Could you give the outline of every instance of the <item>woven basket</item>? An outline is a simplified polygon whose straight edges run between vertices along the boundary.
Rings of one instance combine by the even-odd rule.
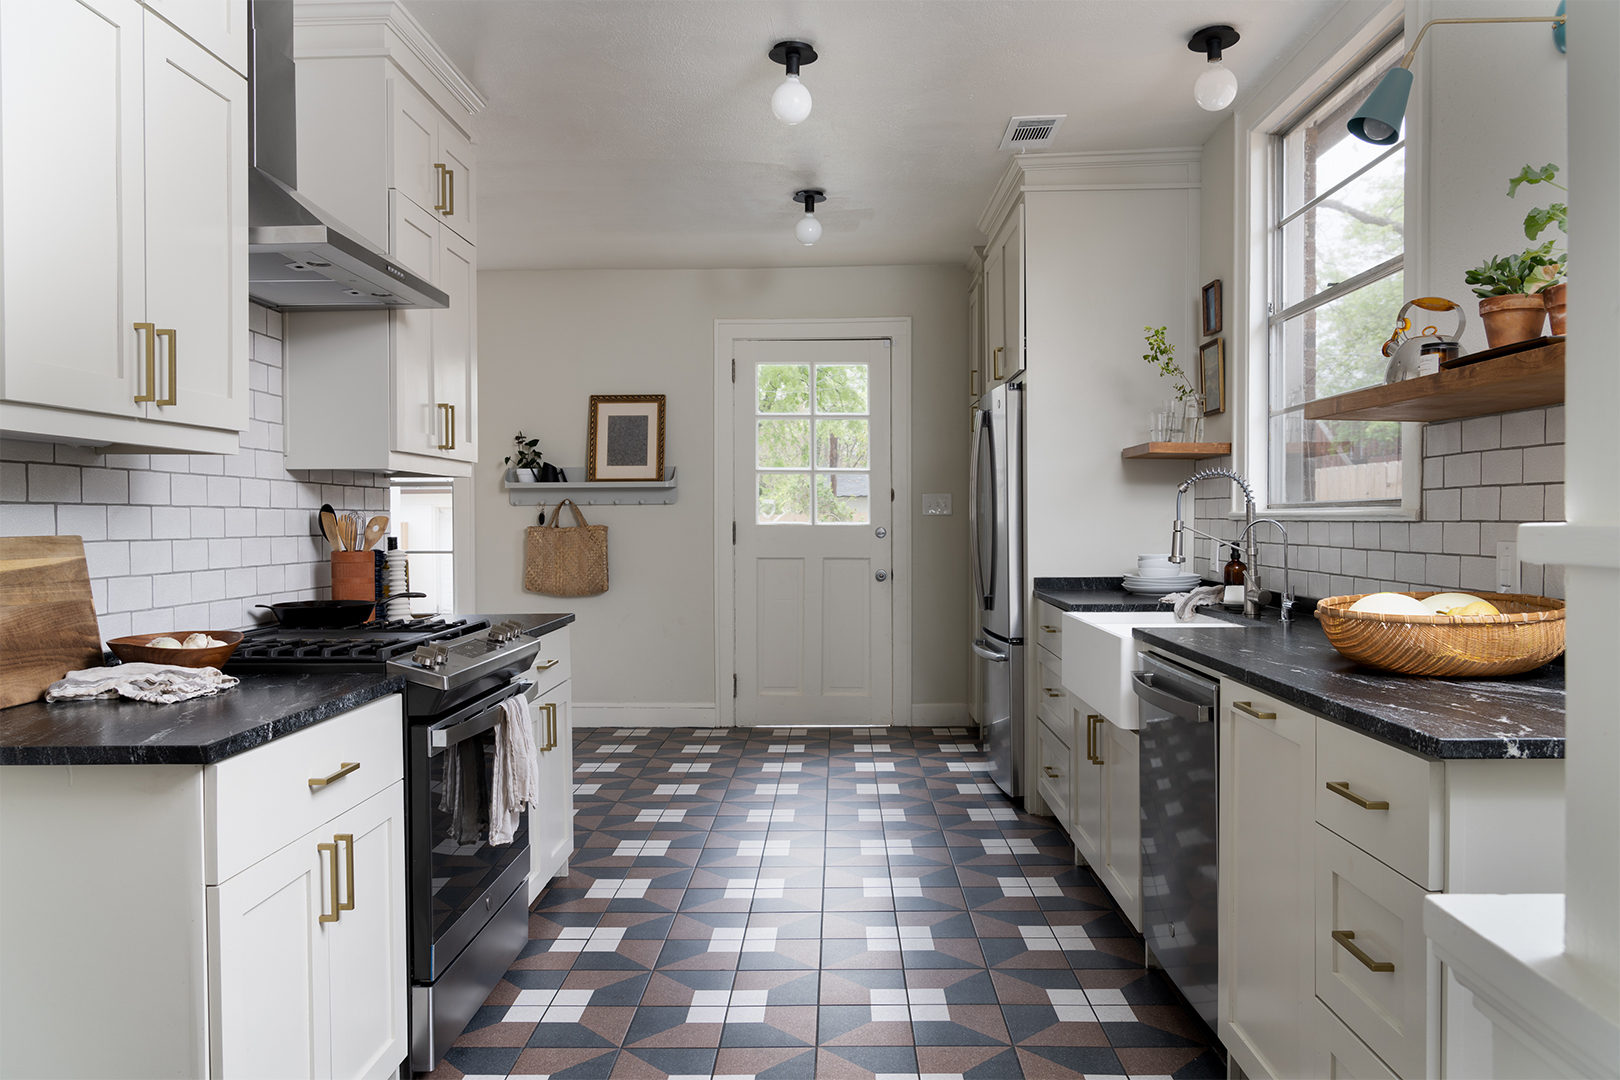
[[[1491,594],[1486,598],[1504,614],[1463,617],[1444,615],[1421,616],[1391,615],[1349,611],[1350,606],[1367,594],[1328,597],[1319,602],[1315,613],[1330,643],[1345,657],[1364,665],[1410,675],[1435,676],[1499,676],[1534,670],[1561,655],[1565,648],[1565,602],[1527,594]],[[1404,594],[1420,600],[1438,594],[1434,592],[1413,592]]]

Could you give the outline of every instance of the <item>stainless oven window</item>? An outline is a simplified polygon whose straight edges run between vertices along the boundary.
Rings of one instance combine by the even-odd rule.
[[[427,760],[432,929],[434,941],[474,905],[527,847],[527,814],[523,817],[510,845],[493,846],[488,842],[490,795],[493,783],[495,756],[495,733],[492,727],[455,743]]]

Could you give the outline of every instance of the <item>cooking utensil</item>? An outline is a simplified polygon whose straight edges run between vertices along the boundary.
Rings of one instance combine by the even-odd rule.
[[[243,639],[243,633],[232,631],[176,631],[165,634],[151,633],[109,639],[107,647],[123,662],[164,664],[189,668],[220,667],[236,649]],[[150,648],[149,642],[161,637],[170,637],[183,642],[191,633],[202,633],[217,640],[224,641],[225,645],[206,648]]]
[[[290,629],[313,629],[358,626],[367,621],[376,606],[375,600],[315,600],[255,605],[273,612],[282,627]],[[426,593],[404,593],[401,597],[424,597]]]
[[[0,709],[39,699],[50,684],[62,678],[69,671],[99,666],[102,658],[101,644],[82,541],[77,535],[0,538],[0,655],[3,659],[4,677],[0,679]]]
[[[346,527],[346,539],[350,550],[361,551],[361,539],[366,527],[365,517],[357,511],[349,511],[344,516]]]
[[[322,505],[319,517],[322,530],[329,544],[335,550],[344,550],[339,532],[337,515],[330,503]]]
[[[1460,352],[1459,340],[1466,325],[1466,315],[1461,307],[1448,299],[1437,297],[1424,297],[1408,301],[1397,316],[1396,329],[1382,348],[1383,355],[1391,358],[1386,370],[1386,384],[1437,372],[1444,362],[1456,358]],[[1454,311],[1458,317],[1454,334],[1442,336],[1434,325],[1426,326],[1420,334],[1404,336],[1413,324],[1405,315],[1414,306],[1426,311]]]
[[[365,527],[363,546],[365,550],[370,550],[379,542],[388,527],[389,519],[385,514],[372,517]]]

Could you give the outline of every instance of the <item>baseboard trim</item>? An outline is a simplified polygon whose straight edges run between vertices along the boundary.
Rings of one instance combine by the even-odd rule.
[[[692,727],[707,728],[717,725],[718,708],[712,703],[588,703],[575,702],[572,706],[574,725],[582,727]]]
[[[966,703],[914,703],[911,708],[911,725],[918,726],[932,725],[943,726],[964,726],[972,723]]]

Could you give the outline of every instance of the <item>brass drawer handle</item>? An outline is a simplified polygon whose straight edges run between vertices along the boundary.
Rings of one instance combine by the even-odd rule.
[[[446,168],[444,172],[447,192],[445,198],[446,205],[441,212],[445,216],[454,216],[454,170]]]
[[[1041,628],[1044,632],[1053,633],[1061,633],[1061,628],[1050,626],[1042,624]]]
[[[433,209],[443,214],[446,205],[445,184],[446,166],[437,162],[434,167],[438,175],[438,200]]]
[[[1050,697],[1059,698],[1065,695],[1060,691],[1055,691],[1048,688],[1044,692]]]
[[[1233,708],[1256,719],[1269,720],[1276,720],[1276,713],[1257,710],[1250,702],[1233,701]]]
[[[155,342],[156,325],[149,322],[136,322],[132,325],[137,333],[146,332],[144,355],[145,379],[146,392],[134,394],[133,401],[138,402],[156,402]]]
[[[970,397],[976,400],[978,397],[982,396],[982,383],[979,389],[974,388],[975,379],[980,373],[978,368],[970,369],[969,376],[969,381]]]
[[[537,747],[538,752],[547,752],[553,749],[558,745],[557,736],[557,705],[554,703],[536,704],[535,709],[544,710],[546,714],[546,745]]]
[[[437,448],[441,450],[449,450],[454,448],[454,419],[453,406],[445,403],[439,403],[436,407],[440,410],[444,425],[444,436]]]
[[[337,904],[336,910],[341,911],[353,910],[355,906],[354,844],[354,836],[350,834],[334,834],[334,842],[345,843],[346,849],[347,901]]]
[[[313,788],[327,786],[356,771],[361,767],[359,762],[343,762],[339,770],[327,776],[308,779],[308,785]]]
[[[1043,766],[1044,771],[1049,778],[1059,778],[1060,776],[1059,772],[1054,768],[1050,766]]]
[[[317,844],[318,852],[326,853],[329,858],[330,901],[333,912],[329,915],[323,910],[319,914],[319,923],[337,922],[340,917],[340,912],[338,894],[338,873],[337,846],[336,842],[328,843],[323,842]]]
[[[1352,802],[1360,808],[1368,810],[1389,810],[1389,802],[1381,800],[1369,800],[1353,792],[1350,788],[1348,782],[1326,782],[1326,789]]]
[[[533,668],[537,671],[546,671],[560,663],[560,658],[550,658],[542,661],[537,661]]]
[[[1000,381],[1005,377],[1000,373],[999,362],[1000,354],[1005,350],[1005,346],[997,346],[993,351],[992,357],[993,381]]]
[[[1103,760],[1097,752],[1096,733],[1098,724],[1105,718],[1098,714],[1091,714],[1086,717],[1087,723],[1087,758],[1093,764],[1100,765],[1104,764]]]
[[[159,406],[177,405],[177,331],[173,329],[156,329],[154,337],[168,337],[168,393],[166,397],[155,401]]]
[[[1331,935],[1332,939],[1359,961],[1368,969],[1375,972],[1392,972],[1396,969],[1392,962],[1375,961],[1366,953],[1352,942],[1356,934],[1352,931],[1332,930]]]

